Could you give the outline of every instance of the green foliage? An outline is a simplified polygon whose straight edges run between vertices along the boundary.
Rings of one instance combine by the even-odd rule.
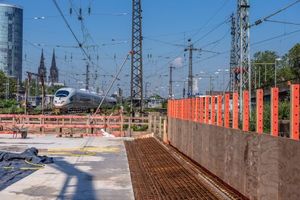
[[[264,104],[263,113],[263,125],[264,125],[263,129],[264,133],[270,133],[271,127],[270,128],[271,122],[271,107],[269,103],[265,103],[267,104]]]
[[[0,101],[0,113],[4,114],[17,113],[23,113],[24,111],[24,109],[20,107],[20,106],[16,100],[12,99],[8,99],[8,100],[3,99],[1,100]]]
[[[133,131],[147,131],[148,129],[148,125],[133,125],[132,128]]]
[[[6,94],[7,85],[9,85],[9,98],[11,98],[15,95],[12,94],[15,94],[17,90],[17,81],[13,78],[9,78],[5,75],[3,71],[0,71],[0,98],[5,98]]]
[[[284,102],[280,102],[279,105],[279,120],[289,120],[290,118],[290,102],[286,101],[282,101]]]

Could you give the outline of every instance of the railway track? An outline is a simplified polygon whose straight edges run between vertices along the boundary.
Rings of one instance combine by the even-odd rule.
[[[129,164],[135,199],[139,200],[174,199],[203,199],[207,200],[224,199],[247,199],[231,189],[217,180],[207,172],[188,160],[184,158],[173,149],[164,146],[154,138],[145,138],[131,141],[125,141],[126,148]]]

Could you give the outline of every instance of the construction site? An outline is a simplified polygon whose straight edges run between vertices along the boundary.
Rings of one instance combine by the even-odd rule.
[[[11,4],[0,3],[0,103],[0,200],[38,199],[131,200],[197,199],[202,200],[298,200],[300,196],[300,41],[295,14],[299,12],[300,0],[277,3],[250,2],[246,0],[221,0],[215,4],[207,1],[201,3],[205,10],[213,9],[199,16],[214,14],[202,23],[203,27],[186,31],[181,26],[176,33],[162,34],[150,23],[161,24],[160,28],[169,28],[176,25],[163,23],[164,19],[170,19],[179,24],[183,14],[187,15],[185,19],[193,21],[199,12],[190,8],[200,3],[172,1],[162,3],[162,7],[175,9],[166,15],[150,9],[158,9],[147,1],[135,0],[119,3],[71,0],[67,1],[47,0],[47,3],[24,3],[20,0],[12,0]],[[164,45],[179,49],[180,53],[155,55],[161,50],[171,52]],[[23,12],[26,8],[35,14],[34,10],[45,10],[42,15],[33,16],[25,13],[23,29]],[[104,35],[94,38],[100,31],[107,32],[109,39],[104,43],[97,43]],[[276,36],[274,24],[284,26],[284,33]],[[41,33],[51,30],[45,38],[39,35],[30,36],[34,29]],[[124,32],[130,35],[130,46],[123,38]],[[50,56],[51,64],[48,78],[46,63]],[[99,30],[98,24],[107,22],[109,26]],[[119,35],[108,30],[116,27]],[[254,49],[261,44],[266,44],[254,53]],[[218,62],[224,63],[227,58],[227,64],[220,68]],[[250,34],[254,33],[254,42],[250,41]],[[32,68],[32,63],[39,66],[37,70]],[[268,38],[257,40],[261,37],[266,33]],[[183,45],[178,38],[184,36]],[[44,15],[49,7],[50,15]],[[268,27],[257,31],[257,27]],[[35,39],[44,42],[30,42]],[[156,66],[162,61],[163,67]],[[65,67],[61,70],[57,67],[61,65]],[[123,9],[131,12],[118,12]],[[222,35],[213,36],[215,32]],[[223,49],[228,46],[229,52]],[[217,17],[223,21],[218,23]]]

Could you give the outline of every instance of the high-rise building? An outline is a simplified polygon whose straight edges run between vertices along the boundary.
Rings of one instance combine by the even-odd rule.
[[[50,84],[58,83],[58,69],[56,65],[55,51],[53,50],[52,60],[50,69],[50,73],[49,80]]]
[[[22,54],[23,32],[23,9],[19,6],[1,3],[0,4],[0,69],[7,75],[11,77],[15,77],[17,79],[22,80]]]

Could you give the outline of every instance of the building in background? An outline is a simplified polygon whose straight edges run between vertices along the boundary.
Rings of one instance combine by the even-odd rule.
[[[46,76],[47,78],[47,71],[46,69],[44,60],[45,60],[44,58],[43,49],[42,49],[40,61],[40,64],[38,68],[38,73],[41,80],[42,77],[45,83],[47,81]]]
[[[58,78],[59,74],[58,73],[58,69],[56,65],[55,51],[53,50],[52,60],[50,70],[49,81],[50,85],[55,85],[53,84],[58,83]]]
[[[22,56],[23,34],[23,9],[19,6],[1,3],[0,4],[0,69],[7,75],[15,78],[21,81],[22,79]]]

